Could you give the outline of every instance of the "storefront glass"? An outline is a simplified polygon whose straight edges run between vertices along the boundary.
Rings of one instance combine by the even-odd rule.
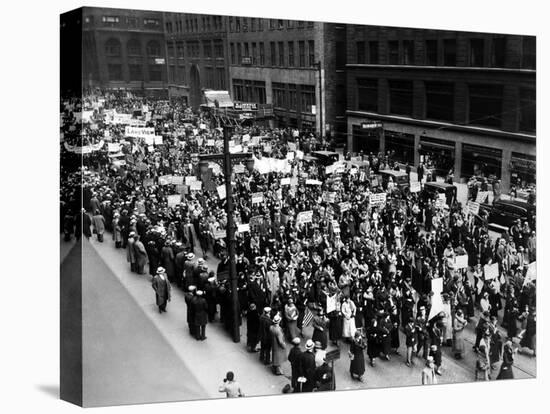
[[[350,151],[357,153],[361,151],[365,154],[373,153],[375,155],[379,153],[380,149],[380,140],[379,133],[378,129],[364,129],[359,125],[353,125],[353,147]]]
[[[419,153],[420,155],[421,161],[428,170],[433,170],[437,176],[446,176],[450,170],[454,168],[455,143],[444,140],[428,137],[421,137]]]
[[[464,144],[462,151],[462,177],[480,176],[489,178],[490,181],[501,176],[502,154],[502,150],[486,147]]]
[[[515,184],[518,189],[536,185],[536,156],[512,152],[510,169],[511,175],[510,180],[511,184]]]
[[[384,131],[385,141],[385,149],[386,153],[390,152],[394,161],[404,163],[408,162],[411,166],[414,162],[414,136],[415,135],[386,130]]]

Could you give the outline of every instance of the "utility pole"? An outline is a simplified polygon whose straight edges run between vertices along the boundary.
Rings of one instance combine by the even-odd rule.
[[[318,61],[316,65],[318,70],[319,84],[319,110],[320,128],[319,126],[320,132],[320,138],[322,142],[322,140],[324,136],[323,113],[322,94],[322,68],[321,61]]]

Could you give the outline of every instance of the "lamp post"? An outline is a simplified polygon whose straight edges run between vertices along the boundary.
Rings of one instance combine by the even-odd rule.
[[[319,128],[320,132],[320,139],[322,140],[324,136],[323,114],[322,95],[322,66],[321,61],[316,62],[316,67],[318,71],[319,81],[319,116],[320,124]]]
[[[232,194],[232,185],[231,181],[232,161],[246,160],[247,164],[251,159],[250,155],[241,153],[231,154],[229,148],[229,144],[231,128],[225,124],[223,128],[224,149],[223,154],[211,154],[198,156],[202,160],[211,160],[220,164],[223,168],[226,193],[226,202],[227,224],[226,235],[228,243],[229,271],[229,279],[231,283],[231,333],[233,341],[237,344],[240,340],[239,315],[238,281],[236,267],[236,246],[235,231],[237,227],[234,220],[234,206]]]

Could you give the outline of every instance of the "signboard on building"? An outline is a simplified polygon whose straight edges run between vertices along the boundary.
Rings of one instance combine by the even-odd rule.
[[[361,123],[361,129],[373,129],[382,128],[383,126],[383,124],[381,122],[377,121],[367,121]]]
[[[258,110],[258,104],[256,103],[234,102],[234,109],[238,110],[247,111],[254,111]]]

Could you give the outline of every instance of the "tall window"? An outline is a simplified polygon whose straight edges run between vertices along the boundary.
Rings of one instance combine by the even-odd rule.
[[[298,100],[297,89],[297,85],[293,84],[289,84],[288,86],[289,90],[288,98],[288,109],[296,111],[298,108]]]
[[[149,77],[150,81],[162,81],[162,65],[150,65],[149,68]]]
[[[403,40],[403,64],[406,65],[413,65],[414,63],[414,40]]]
[[[505,67],[506,59],[506,37],[495,37],[492,41],[491,60],[491,64],[493,67],[497,67],[501,68]]]
[[[520,88],[520,116],[519,125],[520,131],[529,132],[536,132],[536,90],[533,88]]]
[[[117,16],[102,16],[102,21],[104,26],[113,27],[117,26],[120,21],[119,17]]]
[[[178,59],[183,59],[185,56],[185,52],[184,43],[180,41],[179,41],[177,42],[176,43],[176,48]]]
[[[449,121],[454,121],[454,84],[447,82],[425,82],[426,98],[426,117],[430,119]]]
[[[269,28],[270,30],[274,30],[275,28],[275,20],[273,19],[269,19]]]
[[[444,51],[443,57],[444,61],[444,66],[456,66],[456,39],[445,39],[443,43]]]
[[[369,63],[372,64],[378,64],[379,62],[379,42],[377,41],[369,41]]]
[[[126,19],[127,27],[130,28],[138,28],[139,23],[137,18],[135,17],[127,17]]]
[[[141,45],[138,39],[130,39],[127,44],[127,52],[128,56],[141,56]]]
[[[527,69],[536,69],[536,38],[533,36],[524,36],[522,43],[523,47],[522,54],[522,60],[521,67]]]
[[[230,43],[230,48],[231,64],[236,64],[235,55],[235,45],[234,43]]]
[[[214,56],[217,58],[223,58],[224,56],[223,48],[223,44],[222,40],[214,40]]]
[[[284,42],[278,42],[278,49],[279,57],[278,66],[285,66],[285,61],[284,46]]]
[[[389,80],[390,94],[390,112],[393,114],[411,116],[413,108],[413,81],[397,80]]]
[[[289,41],[288,44],[288,66],[290,67],[294,67],[294,43],[293,41]]]
[[[253,65],[257,65],[258,64],[257,57],[257,46],[256,42],[253,42],[251,46],[252,54],[252,63]]]
[[[147,55],[153,57],[157,57],[161,55],[160,46],[159,42],[155,41],[156,40],[152,40],[147,43]]]
[[[105,46],[105,54],[108,56],[117,57],[121,55],[121,48],[119,39],[111,38],[106,41]]]
[[[211,42],[207,40],[208,41],[203,41],[203,45],[204,57],[208,58],[212,58],[212,47]]]
[[[272,85],[273,103],[274,107],[281,108],[286,108],[285,89],[285,85],[286,84],[273,82]]]
[[[376,79],[358,78],[357,81],[358,100],[357,105],[358,110],[365,111],[369,111],[376,112],[378,109],[378,80]]]
[[[344,42],[338,42],[337,40],[336,45],[336,60],[335,64],[336,66],[336,70],[341,70],[345,69],[346,61],[347,61],[346,56],[346,47]]]
[[[236,44],[237,52],[237,64],[239,64],[239,66],[242,62],[242,45],[239,43]]]
[[[356,44],[356,61],[358,64],[362,64],[366,63],[365,46],[365,42],[363,41],[357,41]]]
[[[310,67],[316,65],[315,56],[315,47],[314,42],[313,40],[309,40],[308,43],[308,63]]]
[[[216,68],[217,80],[217,87],[222,90],[225,90],[225,73],[224,68]]]
[[[275,42],[270,42],[270,65],[272,66],[276,66],[276,46]]]
[[[470,124],[493,127],[500,128],[502,119],[503,97],[503,89],[502,85],[469,84],[469,122]]]
[[[114,81],[121,81],[122,79],[122,66],[119,64],[108,64],[108,68],[109,80]]]
[[[246,41],[243,45],[244,45],[243,57],[248,57],[246,58],[250,57],[249,49],[249,45]]]
[[[312,108],[315,104],[315,87],[312,85],[300,85],[300,108],[302,113],[312,113]]]
[[[479,67],[483,66],[484,48],[484,39],[480,39],[476,38],[477,39],[470,39],[470,66]]]
[[[298,20],[297,24],[297,28],[299,29],[303,29],[305,25],[305,22],[300,20]]]
[[[241,28],[241,21],[239,17],[236,17],[235,20],[235,30],[236,32],[240,32]]]
[[[431,66],[437,66],[438,62],[438,44],[437,40],[426,40],[425,43],[425,61],[426,65]]]
[[[254,18],[251,18],[250,21],[250,31],[255,31],[256,29],[256,20],[258,19]]]
[[[304,41],[300,41],[298,42],[299,54],[299,67],[305,67],[305,43]]]
[[[143,81],[142,68],[142,66],[138,64],[130,64],[129,67],[129,80],[132,81]]]
[[[264,42],[260,42],[259,45],[259,51],[260,55],[259,62],[260,66],[264,66],[265,64],[265,46]]]
[[[167,42],[167,53],[169,58],[174,58],[175,56],[175,50],[174,43],[172,42]]]
[[[279,19],[277,21],[277,26],[278,30],[280,30],[284,29],[284,20],[280,19]]]
[[[388,60],[389,64],[394,65],[398,64],[399,62],[399,43],[396,39],[392,41],[388,41]]]

